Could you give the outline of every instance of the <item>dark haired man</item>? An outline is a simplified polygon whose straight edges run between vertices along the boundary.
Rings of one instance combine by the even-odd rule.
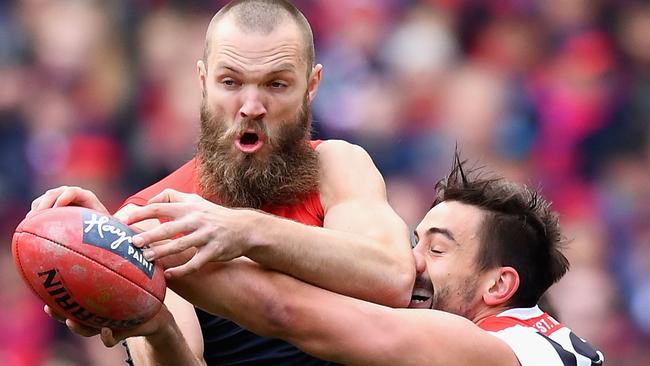
[[[224,263],[210,263],[195,274],[177,280],[172,285],[184,297],[203,309],[227,317],[258,333],[281,338],[318,357],[350,365],[407,365],[590,366],[603,364],[603,355],[537,306],[540,296],[568,270],[568,261],[560,251],[561,239],[558,218],[549,208],[549,204],[536,192],[500,179],[482,178],[475,172],[465,172],[457,156],[451,173],[436,185],[436,195],[433,206],[416,228],[417,244],[413,250],[416,261],[417,274],[410,309],[395,309],[338,294],[316,287],[280,273],[267,270],[253,263],[236,260]],[[112,344],[111,334],[104,334],[104,340]]]
[[[409,246],[407,227],[388,204],[383,180],[365,150],[342,141],[310,141],[311,122],[309,108],[320,81],[322,66],[314,63],[313,36],[307,20],[293,5],[283,0],[234,0],[215,15],[207,30],[204,59],[197,62],[198,83],[202,91],[201,132],[196,157],[161,181],[129,198],[115,216],[125,219],[144,214],[139,207],[161,200],[167,202],[158,214],[161,219],[137,223],[144,233],[140,245],[155,242],[155,237],[177,233],[185,235],[162,245],[152,245],[145,255],[151,258],[192,247],[192,258],[165,272],[171,278],[193,272],[209,261],[224,261],[245,256],[265,266],[339,293],[392,306],[407,306],[415,273]],[[187,365],[204,363],[226,365],[326,365],[285,342],[256,335],[227,320],[203,312],[172,292],[168,292],[163,311],[152,321],[130,333],[143,336],[128,339],[135,364]],[[55,206],[74,204],[107,211],[91,192],[74,187],[61,187],[47,192],[32,204],[33,211]],[[90,336],[96,331],[80,332]]]

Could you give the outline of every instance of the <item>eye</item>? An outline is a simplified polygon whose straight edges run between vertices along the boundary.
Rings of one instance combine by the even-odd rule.
[[[431,252],[435,254],[443,254],[444,252],[439,248],[435,247],[431,247],[430,249],[430,253]]]
[[[225,87],[230,89],[236,87],[238,84],[234,79],[230,78],[225,78],[221,80],[221,84]]]
[[[273,89],[279,89],[286,88],[288,85],[284,82],[276,80],[269,83],[269,86]]]

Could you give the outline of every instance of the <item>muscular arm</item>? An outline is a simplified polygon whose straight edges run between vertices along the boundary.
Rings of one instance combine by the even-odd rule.
[[[158,366],[171,365],[205,365],[203,358],[203,345],[200,328],[192,305],[168,289],[165,301],[165,305],[169,311],[162,316],[168,317],[159,331],[148,336],[132,337],[126,340],[135,366],[154,365]]]
[[[270,268],[283,272],[310,283],[339,293],[386,305],[398,307],[407,305],[410,299],[415,270],[411,253],[407,226],[388,204],[383,179],[366,152],[359,147],[342,141],[325,141],[318,148],[321,169],[320,186],[321,201],[325,211],[324,228],[308,226],[266,215],[258,217],[255,227],[260,229],[252,240],[253,246],[246,254],[249,258]]]
[[[165,296],[165,306],[156,317],[161,318],[157,320],[162,324],[157,331],[149,335],[145,336],[127,338],[127,343],[135,366],[154,365],[158,366],[193,365],[205,365],[203,358],[203,341],[200,326],[193,305],[188,302],[168,289]],[[159,224],[156,220],[149,220],[138,223],[137,228],[141,230],[152,228]],[[116,212],[115,217],[123,219],[135,206],[129,205]]]
[[[223,263],[209,263],[200,272],[169,283],[179,294],[207,311],[226,317],[259,334],[287,340],[303,350],[318,357],[349,365],[485,365],[514,366],[518,364],[514,355],[506,344],[480,329],[468,320],[451,314],[431,310],[395,309],[344,296],[304,283],[284,274],[264,269],[258,265],[240,259]]]
[[[314,227],[254,210],[228,208],[214,204],[197,195],[167,189],[151,199],[148,204],[131,212],[126,222],[131,224],[154,218],[168,218],[168,222],[134,237],[134,244],[140,246],[151,244],[145,255],[157,259],[179,253],[190,247],[198,248],[194,256],[181,266],[168,268],[166,274],[173,277],[179,277],[197,270],[210,261],[225,261],[241,256],[245,256],[267,267],[290,275],[317,286],[350,296],[399,308],[408,304],[415,274],[415,266],[410,251],[409,234],[405,224],[388,204],[383,179],[365,151],[358,147],[342,141],[327,141],[318,147],[320,167],[320,196],[324,212],[324,227]]]

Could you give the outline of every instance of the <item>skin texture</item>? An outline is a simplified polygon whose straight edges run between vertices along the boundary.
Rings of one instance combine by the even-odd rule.
[[[485,212],[477,207],[448,200],[437,205],[427,213],[416,229],[415,234],[418,241],[414,251],[416,260],[417,282],[424,285],[418,286],[429,291],[430,299],[419,306],[448,312],[462,316],[476,323],[487,316],[501,312],[507,308],[506,303],[519,286],[518,274],[512,267],[499,267],[492,270],[480,271],[476,262],[480,241],[480,231]]]
[[[506,304],[518,287],[518,277],[510,267],[501,267],[482,272],[477,270],[475,259],[478,247],[478,229],[485,213],[478,208],[452,201],[442,203],[430,210],[417,229],[419,241],[413,252],[416,259],[419,278],[430,279],[434,289],[448,288],[445,299],[439,298],[427,303],[448,311],[429,309],[395,309],[348,297],[318,288],[277,272],[269,271],[253,263],[238,261],[209,264],[193,275],[179,279],[172,284],[182,296],[211,312],[225,316],[260,334],[285,339],[302,349],[319,357],[350,365],[518,365],[518,361],[507,344],[479,328],[475,323],[488,316],[499,313],[507,308]],[[475,278],[474,292],[461,288],[467,277]]]
[[[231,17],[226,17],[211,28],[211,39],[215,47],[204,64],[202,60],[196,63],[203,95],[202,110],[202,132],[199,144],[200,172],[201,184],[204,192],[214,192],[216,200],[230,206],[259,208],[261,203],[283,205],[305,193],[317,188],[318,170],[317,154],[308,146],[310,128],[309,105],[315,94],[320,77],[321,65],[308,69],[304,61],[302,40],[297,26],[286,20],[287,29],[279,29],[269,34],[252,32],[246,37],[241,37],[242,32]],[[242,146],[238,138],[246,132],[256,133],[259,138],[256,145]]]
[[[464,312],[459,314],[430,309],[396,309],[345,296],[313,286],[281,273],[269,270],[242,258],[227,262],[208,264],[193,274],[169,282],[169,286],[182,296],[203,309],[229,318],[262,335],[282,338],[319,357],[350,365],[519,365],[509,346],[474,324],[487,316],[501,312],[518,286],[518,278],[511,268],[502,267],[482,272],[476,270],[477,230],[484,214],[479,208],[451,201],[439,204],[428,213],[416,229],[419,240],[413,251],[416,261],[419,278],[430,278],[433,288],[458,288],[454,284],[469,274],[476,278],[476,291],[468,297],[478,299],[470,306],[460,306],[468,291],[447,291],[449,299],[429,302],[447,310]],[[175,336],[174,328],[168,330],[165,309],[150,322],[130,332],[137,334],[151,332],[147,343],[143,338],[129,339],[143,346],[137,350],[153,350],[158,339]],[[109,346],[130,333],[112,333],[107,329],[102,329],[101,338]],[[86,336],[97,334],[95,330],[85,328],[68,320],[67,324],[73,331]],[[172,266],[191,257],[191,252],[164,259],[163,265]],[[192,338],[188,338],[189,347],[195,351],[202,346],[200,339],[192,346]]]
[[[155,197],[144,207],[128,205],[114,215],[144,231],[135,245],[150,246],[147,256],[166,264],[170,287],[176,292],[182,288],[174,285],[176,279],[196,273],[209,264],[244,256],[235,263],[253,263],[251,259],[270,269],[285,273],[328,290],[392,306],[407,306],[415,274],[406,226],[388,204],[383,180],[367,153],[361,148],[342,141],[327,141],[318,146],[318,186],[325,215],[323,228],[307,226],[255,210],[228,208],[198,196],[167,190]],[[213,48],[207,63],[197,61],[198,79],[207,108],[230,129],[253,120],[263,122],[268,136],[278,136],[284,124],[293,122],[305,100],[309,102],[315,97],[323,66],[317,64],[308,73],[298,28],[288,22],[267,35],[243,31],[225,17],[212,33]],[[169,291],[162,311],[149,322],[133,329],[114,333],[108,329],[87,329],[67,319],[66,324],[75,333],[85,336],[99,335],[106,346],[112,346],[126,337],[136,365],[159,364],[202,364],[203,344],[201,332],[192,304]],[[34,211],[56,206],[75,204],[106,211],[92,192],[75,187],[63,187],[47,192],[31,205]],[[265,160],[272,154],[271,144],[265,144],[254,152],[256,159]],[[236,141],[232,141],[234,154],[247,154],[237,150]],[[158,219],[165,217],[173,220],[161,225]],[[181,238],[174,238],[180,233],[185,235]]]
[[[168,275],[174,277],[191,273],[210,260],[227,260],[242,254],[268,266],[337,292],[395,306],[404,306],[408,303],[414,275],[405,225],[388,204],[383,180],[366,152],[356,146],[340,141],[326,141],[317,148],[319,163],[319,187],[321,203],[325,212],[324,228],[309,227],[251,210],[241,211],[221,207],[201,198],[167,191],[152,200],[153,205],[133,209],[126,220],[129,224],[148,219],[171,217],[174,222],[161,225],[159,229],[141,234],[135,245],[151,245],[150,258],[158,259],[167,254],[179,253],[190,245],[198,248],[197,256],[181,267],[168,269]],[[305,93],[313,100],[320,79],[321,65],[314,66],[309,81],[303,77],[306,66],[303,60],[298,27],[290,23],[268,34],[245,33],[226,17],[215,29],[212,38],[215,44],[207,66],[201,61],[197,63],[200,85],[204,85],[208,108],[216,115],[223,115],[227,124],[237,125],[253,118],[263,120],[270,135],[277,134],[282,124],[292,120],[301,107]],[[161,250],[156,242],[173,238],[177,233],[184,233],[186,237],[173,240]],[[254,158],[264,159],[272,152],[265,143]],[[362,286],[345,281],[352,276],[360,282],[382,287]],[[284,85],[279,92],[276,84]]]

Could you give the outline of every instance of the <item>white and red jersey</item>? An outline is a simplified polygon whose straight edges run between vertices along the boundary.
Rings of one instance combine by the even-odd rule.
[[[602,353],[594,348],[588,343],[577,336],[568,328],[543,311],[537,306],[530,308],[514,308],[481,320],[478,326],[506,342],[512,349],[522,366],[590,366],[603,365],[604,358]]]

